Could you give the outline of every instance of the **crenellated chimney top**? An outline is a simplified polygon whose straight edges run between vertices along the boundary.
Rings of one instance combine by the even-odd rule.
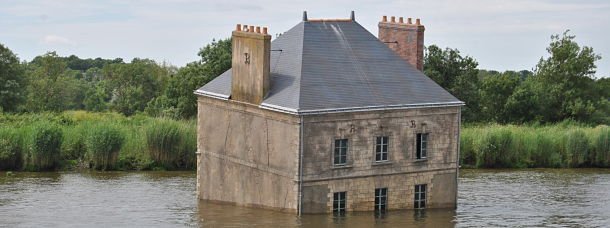
[[[413,25],[411,17],[407,18],[406,24],[403,17],[399,17],[397,22],[395,16],[391,16],[389,22],[387,16],[382,16],[382,18],[378,25],[379,27],[379,34],[378,36],[379,40],[387,44],[389,48],[393,50],[397,54],[406,61],[421,71],[423,70],[424,33],[425,28],[421,23],[421,21],[418,17]]]
[[[232,64],[231,95],[230,99],[237,101],[244,102],[257,105],[262,103],[270,88],[270,43],[271,37],[268,33],[267,27],[251,25],[245,25],[237,24],[235,31],[232,32]]]

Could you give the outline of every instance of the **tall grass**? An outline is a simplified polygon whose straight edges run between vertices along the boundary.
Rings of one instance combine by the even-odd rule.
[[[26,160],[27,162],[27,169],[36,171],[43,170],[52,170],[58,168],[60,159],[61,143],[62,145],[63,135],[62,131],[56,124],[45,121],[40,121],[35,123],[24,132],[28,136],[25,143],[29,152]]]
[[[163,119],[158,119],[153,123],[148,125],[145,129],[146,141],[149,153],[151,158],[155,163],[159,164],[167,169],[177,169],[190,168],[194,166],[194,153],[196,149],[195,127],[188,124],[182,124],[174,121]]]
[[[88,158],[90,159],[93,168],[101,170],[110,170],[116,167],[119,152],[124,142],[125,138],[122,132],[112,125],[104,124],[97,124],[91,126],[90,130],[86,137],[86,145]]]
[[[68,169],[79,167],[89,167],[100,169],[138,170],[155,169],[159,167],[167,169],[193,169],[195,165],[196,135],[194,121],[182,121],[153,118],[142,115],[136,115],[128,117],[115,113],[93,113],[82,111],[68,111],[61,113],[8,114],[0,113],[0,169],[13,170],[46,170],[59,168]],[[168,132],[175,135],[168,137],[160,135],[152,136],[156,125],[174,130]],[[166,144],[153,145],[149,146],[147,135],[165,140]],[[155,161],[150,155],[155,155]],[[156,132],[161,132],[165,130],[161,129]]]
[[[22,161],[23,151],[22,141],[18,133],[15,129],[0,127],[0,170],[16,170],[20,169],[22,165]]]
[[[533,167],[610,167],[610,147],[608,141],[610,133],[610,127],[606,126],[590,127],[576,124],[562,123],[551,126],[525,126],[503,125],[467,126],[462,129],[461,136],[461,164],[466,167],[497,167],[510,168]]]

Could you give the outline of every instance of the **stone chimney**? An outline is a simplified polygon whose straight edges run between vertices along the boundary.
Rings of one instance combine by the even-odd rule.
[[[270,88],[270,57],[271,37],[268,33],[266,27],[252,26],[237,24],[236,30],[232,32],[232,72],[231,99],[234,100],[258,105],[262,103]]]
[[[383,16],[382,21],[378,23],[379,31],[378,38],[402,58],[420,71],[423,71],[424,45],[424,33],[425,27],[421,24],[420,19],[417,19],[413,25],[412,19],[408,18],[406,22],[404,20],[402,16],[397,21],[395,16],[391,16],[389,22],[387,16]]]

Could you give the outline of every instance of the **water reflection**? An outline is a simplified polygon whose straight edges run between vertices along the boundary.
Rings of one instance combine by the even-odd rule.
[[[381,215],[371,212],[349,212],[343,215],[304,215],[299,218],[298,216],[281,212],[240,207],[231,205],[202,201],[198,203],[198,225],[205,227],[214,227],[222,225],[228,227],[308,227],[403,227],[407,226],[426,227],[453,227],[455,224],[454,220],[456,213],[454,210],[411,210],[389,211]]]
[[[343,216],[323,215],[306,215],[299,217],[293,214],[200,201],[195,198],[195,172],[95,172],[73,173],[17,173],[9,177],[0,171],[0,226],[15,227],[172,227],[180,226],[221,227],[457,227],[516,227],[529,226],[606,227],[610,222],[610,169],[581,169],[577,170],[561,169],[555,170],[547,169],[531,170],[462,170],[459,181],[458,210],[421,210],[391,211],[381,214],[370,212],[347,213]]]

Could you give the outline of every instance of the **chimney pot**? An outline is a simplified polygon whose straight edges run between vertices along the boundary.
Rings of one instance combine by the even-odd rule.
[[[303,21],[308,21],[307,12],[308,11],[303,11]]]
[[[248,25],[243,25],[243,29],[241,29],[245,32],[248,32]]]
[[[391,22],[394,23],[395,23],[395,16],[391,16]]]
[[[421,25],[421,22],[419,18],[417,18],[416,21],[416,25]]]
[[[267,35],[268,33],[268,28],[267,27],[263,27],[263,34]]]
[[[403,17],[399,17],[399,23],[402,23],[400,24],[404,23],[404,21]]]
[[[254,32],[254,27],[255,26],[251,25],[250,24],[248,32]]]
[[[256,33],[260,33],[259,34],[261,33],[261,29],[260,26],[257,26],[256,29]]]
[[[407,23],[408,24],[412,24],[412,18],[408,18]]]
[[[351,11],[350,18],[352,21],[355,21],[355,12],[353,11]]]
[[[236,31],[241,31],[241,24],[237,24],[236,27]]]
[[[382,18],[382,22],[387,22],[387,16],[383,16]]]

